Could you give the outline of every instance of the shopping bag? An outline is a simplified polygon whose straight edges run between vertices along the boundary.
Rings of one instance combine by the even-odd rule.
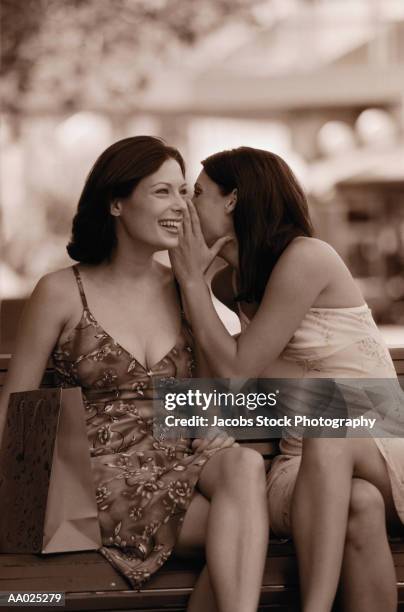
[[[94,485],[91,471],[90,456],[85,426],[83,401],[80,388],[62,389],[58,388],[30,391],[11,394],[0,452],[0,553],[51,553],[98,549],[101,545],[101,539]]]

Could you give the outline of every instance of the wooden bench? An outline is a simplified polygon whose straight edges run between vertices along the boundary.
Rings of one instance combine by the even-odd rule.
[[[92,610],[97,611],[117,612],[121,610],[136,610],[140,612],[183,611],[203,563],[202,559],[187,561],[171,558],[155,576],[138,592],[129,589],[123,577],[97,552],[81,552],[77,553],[46,555],[26,555],[0,554],[0,591],[62,591],[66,593],[66,609],[83,612]],[[259,610],[269,610],[281,612],[297,612],[299,608],[299,598],[297,564],[292,543],[271,539],[264,575]],[[391,544],[397,576],[399,602],[398,611],[404,612],[404,541],[394,540]],[[276,441],[252,441],[245,444],[261,453],[268,465],[277,450]],[[398,374],[404,375],[404,348],[390,349]],[[8,366],[9,355],[0,355],[0,387]],[[50,368],[44,375],[44,386],[51,386],[53,377]]]

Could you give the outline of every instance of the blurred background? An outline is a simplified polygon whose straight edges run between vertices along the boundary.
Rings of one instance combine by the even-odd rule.
[[[243,145],[268,149],[285,157],[307,191],[317,234],[336,248],[362,286],[366,298],[390,345],[404,344],[404,0],[1,0],[2,37],[1,42],[2,110],[0,140],[1,154],[1,247],[0,280],[2,298],[12,306],[17,298],[28,296],[40,275],[70,263],[65,249],[70,233],[70,224],[84,180],[94,160],[112,141],[138,134],[158,134],[184,152],[191,186],[200,169],[200,160],[218,150]],[[236,329],[238,323],[230,318],[227,322]]]

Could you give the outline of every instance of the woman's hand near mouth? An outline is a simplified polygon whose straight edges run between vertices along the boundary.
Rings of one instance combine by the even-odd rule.
[[[215,258],[219,253],[225,244],[233,239],[229,236],[220,237],[210,248],[206,243],[205,239],[202,232],[198,214],[192,201],[187,198],[186,201],[187,206],[183,214],[183,223],[178,227],[179,233],[179,242],[178,246],[169,250],[169,254],[174,273],[177,279],[180,284],[203,280],[205,273]]]

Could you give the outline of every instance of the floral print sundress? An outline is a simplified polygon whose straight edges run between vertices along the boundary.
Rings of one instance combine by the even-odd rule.
[[[138,588],[163,565],[172,552],[187,509],[192,499],[201,470],[212,452],[192,453],[189,440],[170,441],[158,440],[153,437],[153,378],[191,377],[193,368],[192,338],[183,314],[179,336],[170,351],[151,368],[147,369],[104,330],[89,310],[78,266],[72,266],[83,305],[83,313],[80,321],[67,340],[56,346],[53,352],[54,366],[62,387],[81,386],[83,395],[86,424],[103,545],[100,551],[126,578],[133,588]]]

